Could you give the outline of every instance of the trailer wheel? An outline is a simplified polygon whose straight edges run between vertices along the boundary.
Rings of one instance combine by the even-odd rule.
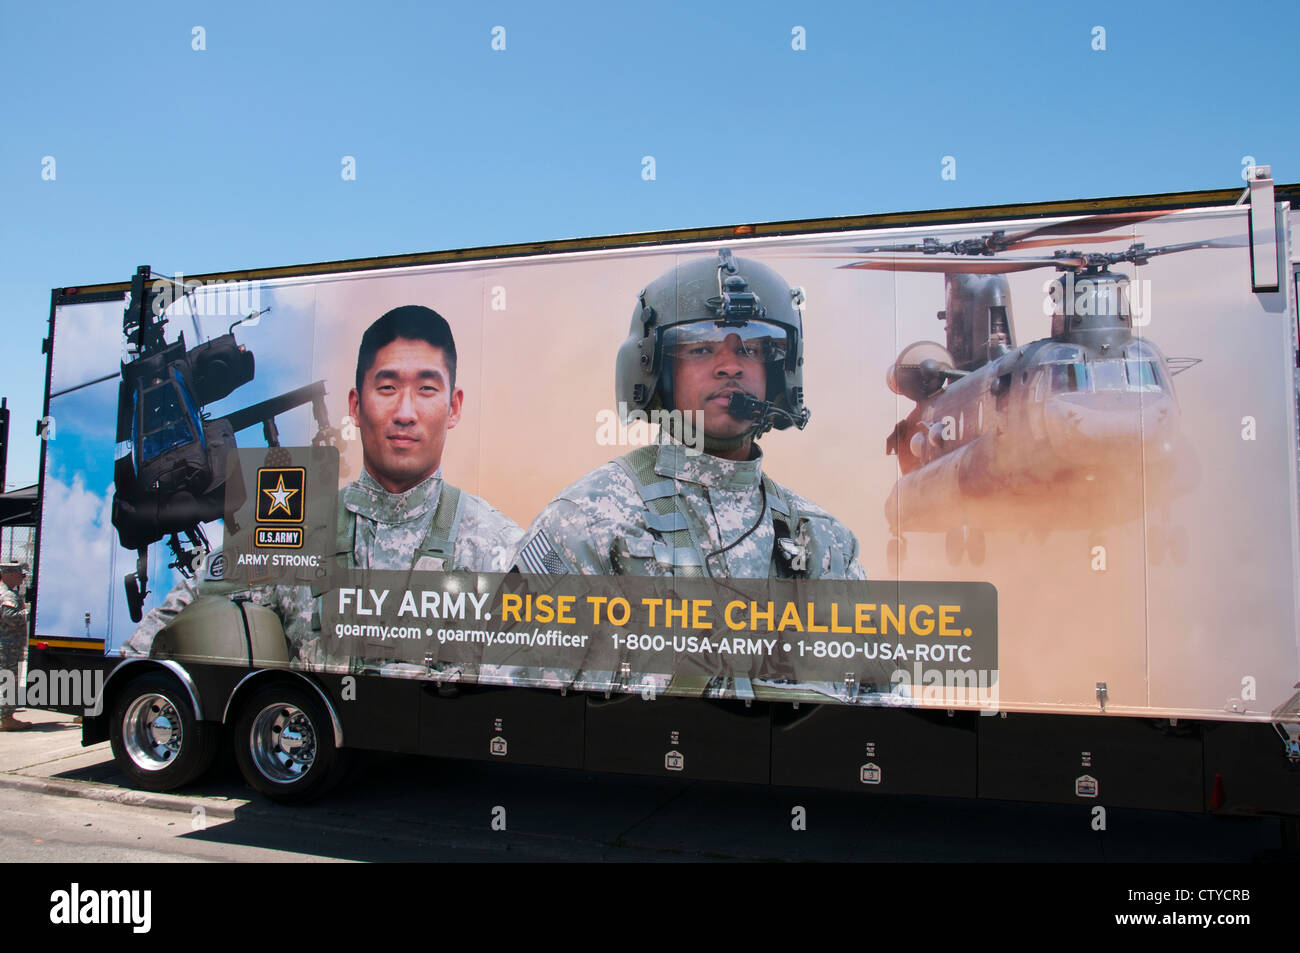
[[[234,735],[236,759],[243,777],[250,787],[272,800],[284,803],[300,803],[319,797],[340,780],[345,772],[349,752],[336,748],[332,723],[321,701],[309,689],[290,683],[276,683],[254,693],[241,708]]]
[[[132,679],[118,695],[114,703],[109,728],[111,746],[116,763],[136,787],[154,791],[167,791],[183,786],[203,774],[213,762],[218,746],[219,726],[198,720],[187,694],[174,677],[160,671],[151,671]]]

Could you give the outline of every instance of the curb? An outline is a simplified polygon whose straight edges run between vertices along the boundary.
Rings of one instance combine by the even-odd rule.
[[[0,772],[0,787],[9,788],[57,796],[82,798],[108,803],[173,811],[190,815],[195,807],[201,807],[207,815],[233,819],[237,809],[244,806],[245,801],[237,804],[226,802],[209,803],[206,799],[132,790],[95,782],[25,776]]]

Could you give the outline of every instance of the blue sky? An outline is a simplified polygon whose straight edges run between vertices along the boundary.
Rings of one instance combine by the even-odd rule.
[[[1235,186],[1244,155],[1270,163],[1279,182],[1300,180],[1294,107],[1299,9],[1294,2],[1236,3],[740,4],[376,3],[143,3],[127,8],[99,3],[7,4],[0,10],[0,187],[1,391],[14,411],[8,485],[35,482],[43,367],[39,351],[52,286],[128,279],[137,264],[187,273],[665,228]],[[943,156],[956,158],[956,180],[940,178]],[[655,180],[642,179],[642,156],[655,157]],[[343,156],[355,157],[356,179],[341,178]],[[505,51],[491,49],[495,26],[505,27]],[[1105,27],[1105,51],[1091,49],[1095,26]],[[791,49],[795,26],[805,28],[806,50]],[[194,27],[203,27],[206,50],[193,50]],[[54,157],[55,179],[41,178],[46,156]]]

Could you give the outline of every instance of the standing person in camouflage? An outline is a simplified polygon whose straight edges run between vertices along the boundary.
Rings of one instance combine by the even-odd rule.
[[[11,684],[16,692],[19,683],[20,671],[26,652],[28,639],[27,608],[20,591],[25,571],[22,562],[8,560],[0,563],[0,660],[0,666],[12,674]],[[0,706],[0,731],[16,731],[33,727],[31,723],[18,720],[14,717],[15,705],[6,700]]]
[[[460,420],[465,394],[456,384],[456,348],[450,327],[443,317],[428,307],[411,305],[390,310],[363,333],[358,355],[354,388],[349,393],[349,412],[360,433],[364,468],[359,478],[339,493],[337,565],[344,568],[420,571],[506,571],[522,532],[518,525],[483,500],[444,482],[440,464],[447,434]],[[328,658],[320,640],[318,600],[308,587],[278,585],[253,589],[251,599],[276,611],[303,668],[359,671],[361,660]],[[186,580],[160,606],[148,614],[124,650],[132,654],[146,654],[156,632],[195,598],[196,587]],[[399,665],[391,674],[417,674],[415,666]]]
[[[616,397],[623,420],[636,411],[671,411],[657,445],[641,447],[591,472],[564,490],[537,516],[524,537],[514,568],[525,573],[566,573],[721,578],[865,579],[854,535],[828,512],[766,476],[757,437],[768,429],[804,428],[810,415],[803,403],[802,289],[792,289],[774,269],[723,250],[715,257],[690,260],[659,277],[641,292],[616,363]],[[723,680],[704,678],[696,688],[717,692]]]

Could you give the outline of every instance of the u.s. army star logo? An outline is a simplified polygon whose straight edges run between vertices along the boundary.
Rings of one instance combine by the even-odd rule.
[[[283,523],[302,523],[304,519],[305,468],[260,468],[257,472],[257,489],[256,518],[258,522]]]

